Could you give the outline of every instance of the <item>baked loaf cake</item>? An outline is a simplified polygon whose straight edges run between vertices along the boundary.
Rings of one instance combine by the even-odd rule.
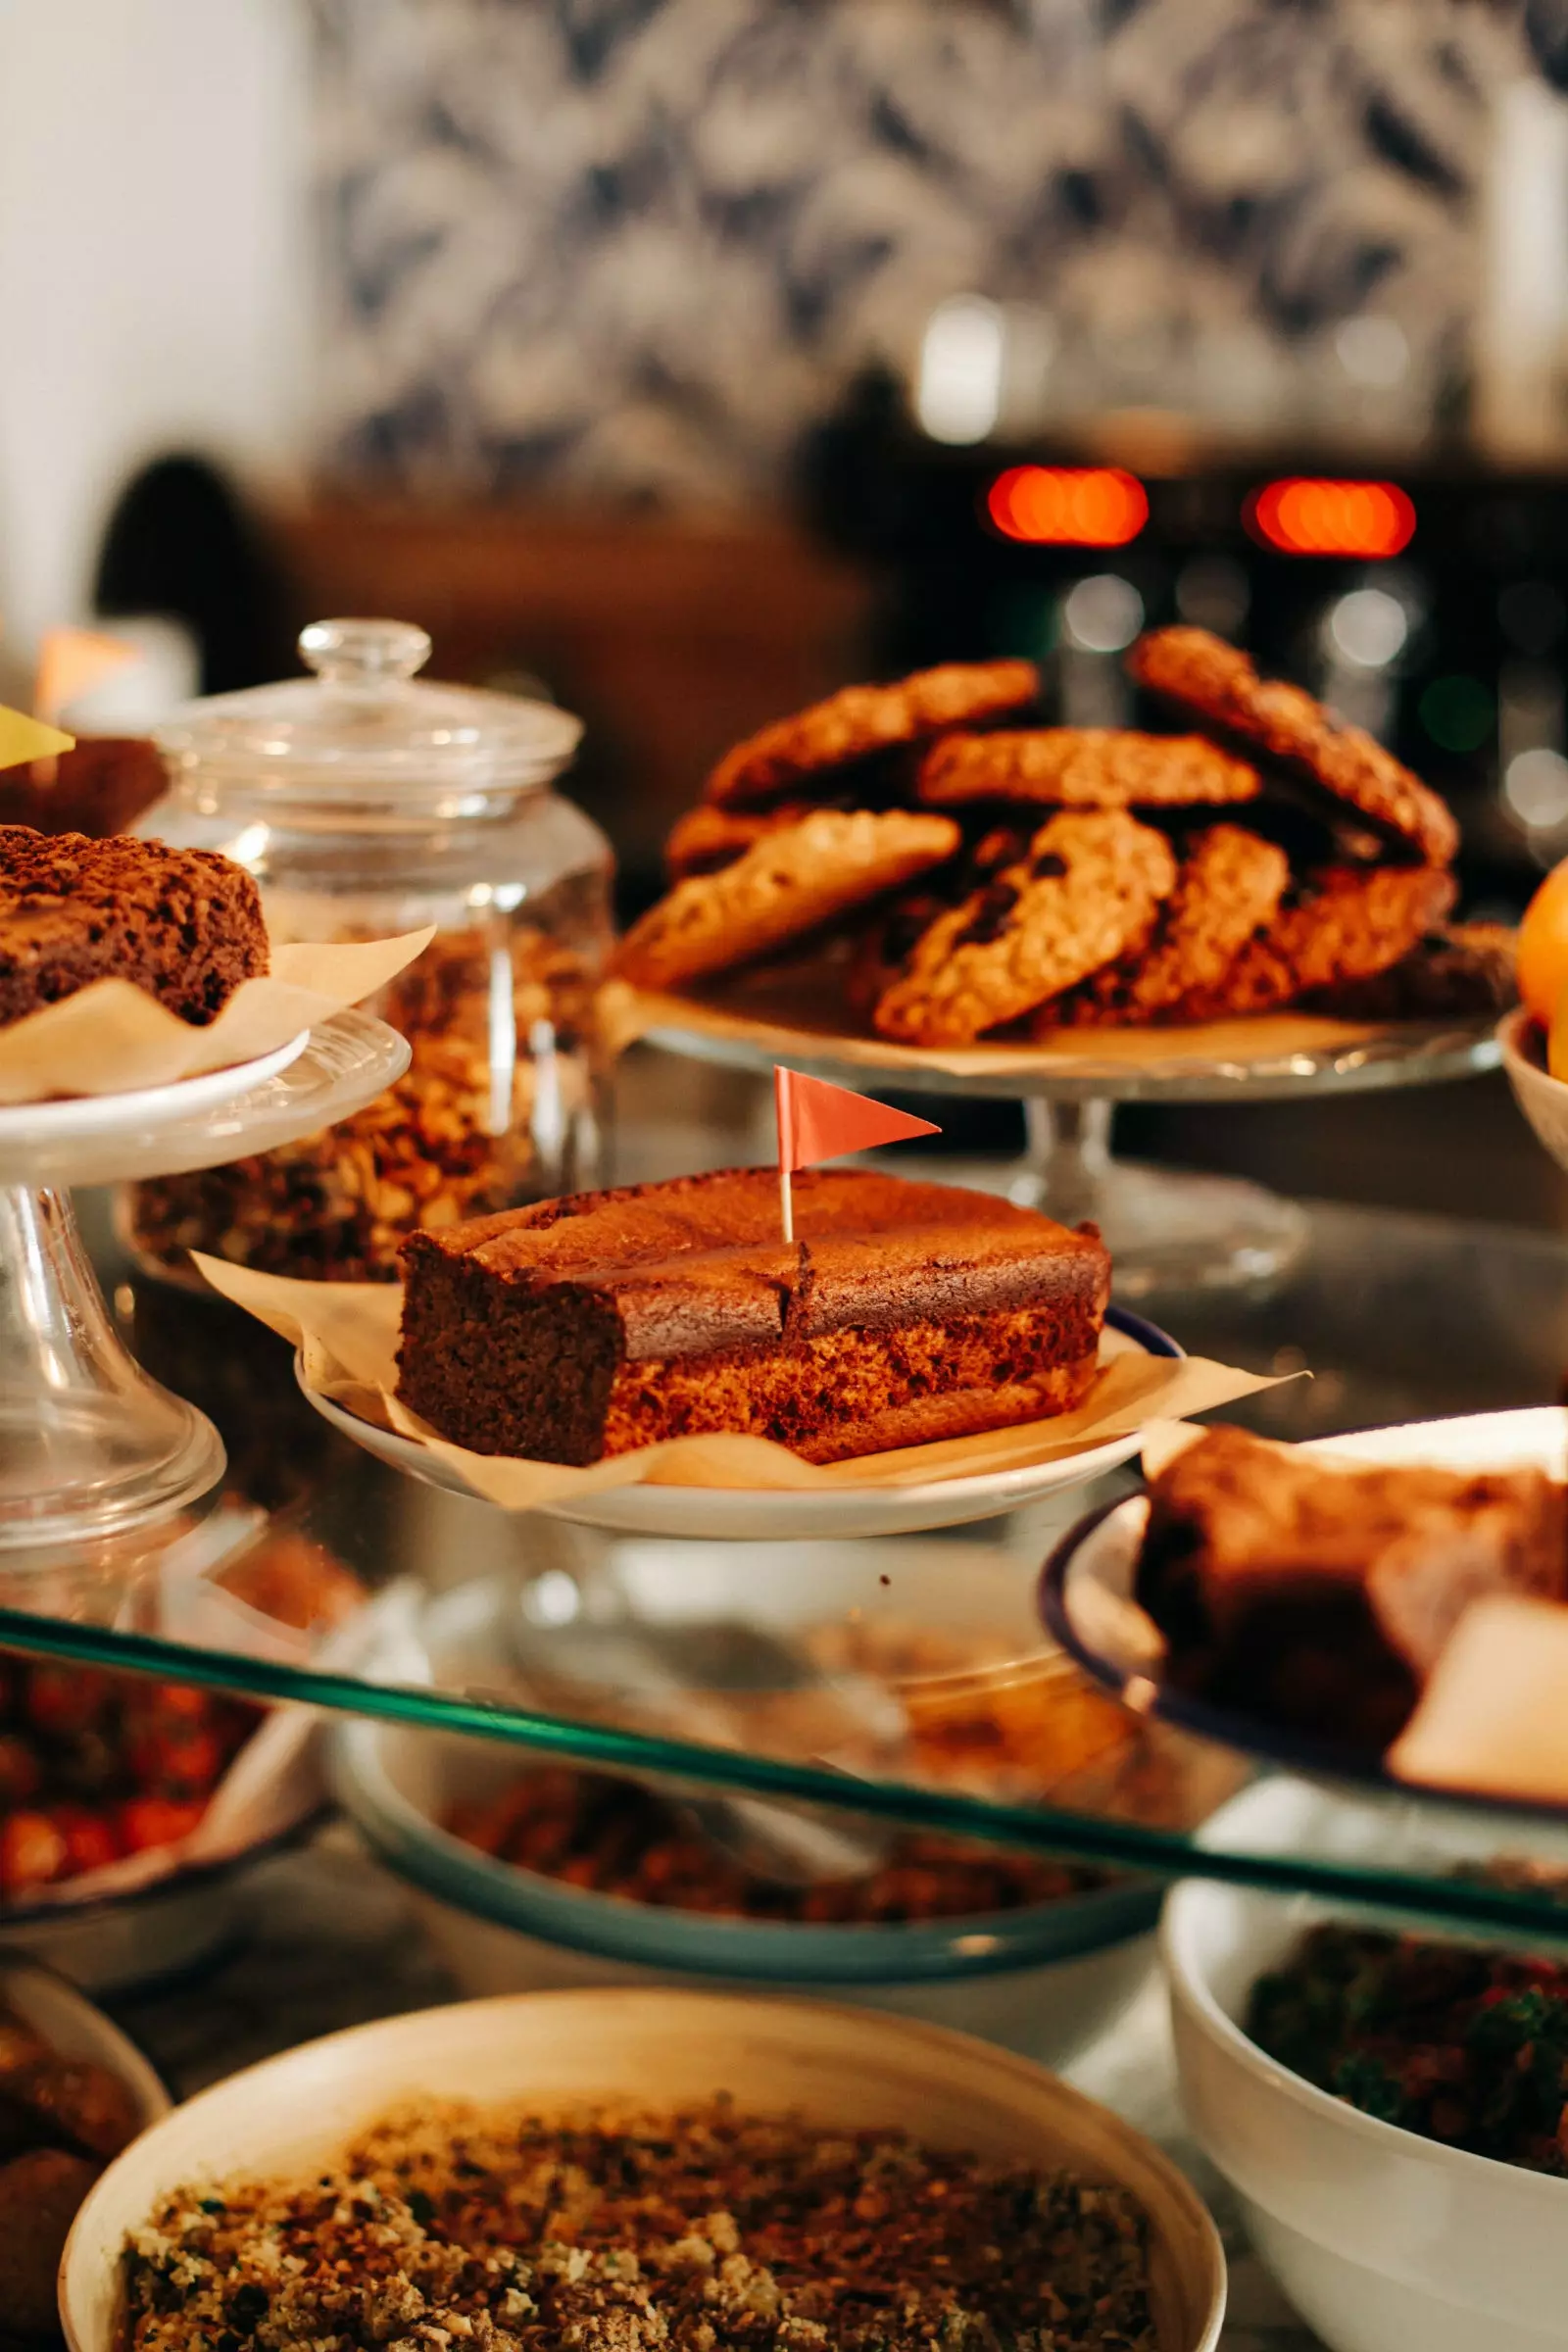
[[[268,969],[268,941],[259,893],[251,874],[221,855],[122,836],[98,842],[79,834],[49,836],[20,826],[0,826],[0,1025],[9,1024],[100,979],[118,977],[148,991],[179,1018],[201,1026],[214,1019],[240,981]]]
[[[1460,1616],[1472,1600],[1504,1592],[1559,1599],[1568,1594],[1568,1523],[1564,1487],[1535,1470],[1468,1474],[1435,1467],[1343,1466],[1223,1425],[1209,1430],[1152,1482],[1149,1522],[1137,1573],[1136,1596],[1166,1637],[1170,1683],[1220,1704],[1359,1748],[1381,1751],[1401,1730]]]
[[[777,1174],[748,1168],[563,1199],[411,1237],[401,1252],[406,1279],[398,1396],[442,1436],[472,1450],[581,1465],[676,1437],[728,1431],[771,1438],[816,1463],[1007,1426],[1066,1411],[1082,1399],[1095,1374],[1110,1274],[1108,1254],[1091,1227],[1077,1232],[985,1195],[860,1171],[804,1172],[794,1180],[796,1243],[781,1241]]]

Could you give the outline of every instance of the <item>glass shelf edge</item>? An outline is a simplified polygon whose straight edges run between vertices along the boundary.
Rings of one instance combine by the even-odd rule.
[[[1568,1917],[1561,1905],[1470,1882],[1399,1876],[1298,1854],[1275,1855],[1205,1847],[1185,1835],[1100,1816],[986,1799],[916,1785],[846,1779],[823,1769],[493,1705],[411,1685],[382,1685],[141,1635],[130,1641],[110,1629],[0,1608],[0,1646],[354,1716],[489,1740],[596,1765],[688,1780],[766,1797],[832,1805],[920,1829],[1090,1862],[1165,1880],[1194,1877],[1480,1932],[1527,1934],[1532,1943],[1568,1943]]]

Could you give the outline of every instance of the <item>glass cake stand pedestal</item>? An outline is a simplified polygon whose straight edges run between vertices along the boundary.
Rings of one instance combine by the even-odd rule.
[[[736,1070],[763,1074],[779,1063],[860,1093],[1018,1101],[1025,1117],[1026,1151],[1011,1166],[943,1164],[944,1180],[976,1182],[1069,1224],[1096,1222],[1112,1255],[1116,1293],[1125,1300],[1277,1283],[1300,1257],[1306,1229],[1298,1206],[1251,1182],[1118,1160],[1110,1148],[1115,1104],[1261,1102],[1434,1083],[1490,1070],[1501,1057],[1493,1019],[1375,1025],[1286,1013],[1182,1030],[1064,1032],[1061,1048],[982,1044],[963,1051],[927,1052],[835,1031],[804,984],[791,1001],[737,985],[722,999],[643,998],[639,1036],[650,1047]]]
[[[0,1596],[6,1604],[76,1615],[114,1608],[140,1561],[166,1544],[222,1479],[225,1455],[217,1432],[200,1408],[150,1380],[121,1344],[78,1231],[69,1187],[199,1170],[307,1136],[362,1107],[401,1075],[410,1060],[407,1042],[371,1015],[350,1009],[255,1063],[181,1084],[130,1094],[0,1107]]]

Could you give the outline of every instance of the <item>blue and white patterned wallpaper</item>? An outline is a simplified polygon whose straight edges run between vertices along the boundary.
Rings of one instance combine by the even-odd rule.
[[[869,359],[908,368],[932,304],[960,289],[1045,306],[1068,362],[1091,355],[1123,389],[1200,345],[1224,378],[1369,307],[1401,322],[1423,398],[1461,340],[1477,283],[1477,199],[1494,86],[1530,60],[1568,81],[1568,0],[314,0],[318,48],[318,172],[327,311],[320,455],[327,472],[364,485],[414,490],[598,492],[711,504],[772,487],[800,431]]]

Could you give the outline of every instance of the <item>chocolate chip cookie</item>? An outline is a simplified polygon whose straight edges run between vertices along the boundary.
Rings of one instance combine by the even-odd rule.
[[[1456,893],[1452,877],[1444,867],[1337,867],[1323,868],[1290,887],[1268,928],[1250,941],[1217,984],[1189,992],[1174,1009],[1175,1017],[1197,1021],[1273,1009],[1310,992],[1373,977],[1398,962],[1446,914]]]
[[[1131,650],[1127,666],[1138,681],[1241,744],[1243,751],[1263,754],[1293,775],[1357,812],[1385,836],[1413,850],[1425,864],[1440,865],[1451,861],[1459,843],[1456,823],[1445,803],[1368,733],[1342,720],[1298,686],[1260,679],[1249,657],[1204,629],[1173,626],[1145,635]]]
[[[1289,881],[1289,860],[1279,847],[1237,826],[1220,823],[1193,835],[1180,862],[1175,888],[1163,904],[1147,949],[1103,967],[1064,995],[1046,1004],[1032,1017],[1030,1034],[1042,1039],[1058,1027],[1131,1025],[1163,1020],[1194,992],[1218,986],[1254,934],[1273,919]]]
[[[845,972],[843,986],[846,1002],[860,1018],[869,1020],[879,1000],[902,974],[921,938],[938,918],[1004,868],[1026,857],[1030,833],[1006,824],[990,829],[929,880],[875,910],[871,921],[855,943]]]
[[[978,664],[944,664],[890,684],[851,686],[799,713],[773,723],[732,749],[714,767],[704,788],[704,800],[721,808],[761,806],[791,794],[808,794],[815,784],[824,798],[841,788],[840,769],[878,752],[924,742],[948,729],[1020,710],[1033,702],[1039,691],[1039,670],[1027,661],[1004,660]]]
[[[898,889],[950,858],[959,846],[959,830],[952,819],[931,813],[815,810],[797,824],[772,831],[722,871],[681,881],[624,936],[612,967],[636,985],[661,989],[746,962],[888,890]]]
[[[925,752],[918,770],[917,793],[924,804],[945,808],[999,801],[1102,808],[1174,807],[1240,803],[1257,798],[1263,788],[1256,768],[1200,736],[1159,736],[1128,730],[1056,727],[1041,729],[951,734]]]
[[[888,1038],[918,1045],[959,1044],[1023,1014],[1127,952],[1151,932],[1160,901],[1174,888],[1177,862],[1165,838],[1122,811],[1056,814],[1034,835],[1027,858],[1004,868],[932,925],[916,945],[906,969],[875,1005],[874,1026]]]

